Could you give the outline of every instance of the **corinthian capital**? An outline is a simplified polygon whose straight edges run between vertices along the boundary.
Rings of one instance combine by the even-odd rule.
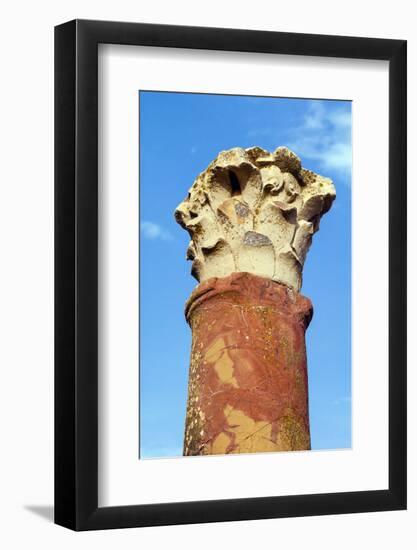
[[[258,146],[247,149],[237,148],[221,152],[205,171],[198,176],[189,191],[188,196],[177,208],[175,215],[177,222],[189,232],[191,240],[186,257],[192,261],[192,273],[199,282],[215,277],[225,277],[234,272],[247,272],[269,278],[298,290],[301,286],[303,265],[314,234],[319,228],[320,218],[329,210],[336,195],[332,181],[301,167],[301,162],[298,156],[285,147],[279,147],[272,154]]]

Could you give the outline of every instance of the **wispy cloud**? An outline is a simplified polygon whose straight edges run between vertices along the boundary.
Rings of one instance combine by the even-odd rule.
[[[303,159],[312,159],[316,161],[326,170],[333,170],[343,172],[347,174],[350,172],[352,159],[351,138],[351,111],[340,107],[333,107],[331,102],[312,100],[304,117],[302,124],[291,132],[290,141],[287,145]]]
[[[156,223],[149,221],[141,221],[141,232],[142,236],[146,239],[153,240],[159,240],[168,241],[172,240],[172,235],[167,231],[160,225]]]
[[[313,129],[311,130],[322,129],[324,126],[325,112],[325,108],[322,102],[312,101],[310,105],[307,113],[304,118],[304,127],[307,129]]]

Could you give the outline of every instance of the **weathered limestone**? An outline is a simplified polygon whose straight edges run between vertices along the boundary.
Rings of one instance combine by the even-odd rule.
[[[223,277],[235,272],[248,272],[280,282],[297,290],[301,289],[303,264],[314,234],[318,229],[321,216],[328,211],[335,197],[335,191],[332,181],[302,168],[300,159],[285,147],[280,147],[272,154],[258,147],[247,149],[236,148],[220,153],[204,172],[199,175],[190,189],[188,196],[176,209],[176,219],[190,234],[191,240],[186,256],[193,261],[192,273],[200,283],[212,277]]]
[[[192,273],[200,283],[187,302],[185,313],[193,334],[184,448],[184,455],[197,455],[299,450],[310,449],[307,370],[305,331],[311,319],[312,309],[310,301],[299,293],[302,281],[302,268],[314,234],[318,229],[321,216],[328,211],[335,197],[335,190],[331,181],[301,167],[300,159],[285,147],[279,147],[273,154],[255,146],[249,149],[237,148],[222,152],[195,181],[187,197],[178,207],[175,213],[176,219],[192,236],[186,257],[193,261]]]

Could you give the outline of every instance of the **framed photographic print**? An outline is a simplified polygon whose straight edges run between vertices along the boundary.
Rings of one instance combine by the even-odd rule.
[[[406,508],[406,41],[394,40],[76,20],[55,28],[55,304],[55,522],[70,529],[83,530],[392,510]]]

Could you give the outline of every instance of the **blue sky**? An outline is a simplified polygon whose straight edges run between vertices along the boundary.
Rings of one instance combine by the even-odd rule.
[[[258,145],[270,151],[281,145],[286,145],[300,156],[303,166],[333,179],[338,195],[332,209],[321,221],[320,231],[316,234],[305,264],[301,292],[312,300],[315,314],[306,334],[308,359],[310,423],[313,449],[333,449],[351,447],[351,103],[347,101],[311,100],[140,91],[140,215],[141,219],[140,260],[140,457],[145,458],[182,455],[182,451],[191,333],[184,317],[184,303],[197,283],[190,273],[191,263],[184,259],[189,240],[188,234],[173,220],[174,209],[185,197],[196,176],[208,166],[221,150]]]

